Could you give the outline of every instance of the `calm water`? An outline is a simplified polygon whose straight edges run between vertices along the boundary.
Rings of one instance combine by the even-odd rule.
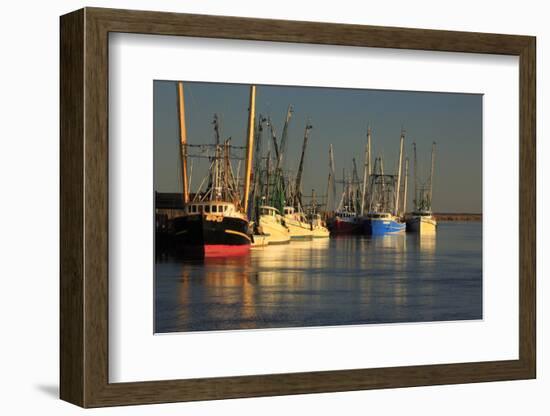
[[[420,237],[411,234],[371,238],[364,236],[335,238],[291,243],[287,245],[253,249],[248,257],[241,258],[208,260],[194,263],[161,255],[157,258],[155,282],[155,332],[167,332],[362,324],[482,319],[482,230],[480,222],[450,223],[439,223],[437,236]]]

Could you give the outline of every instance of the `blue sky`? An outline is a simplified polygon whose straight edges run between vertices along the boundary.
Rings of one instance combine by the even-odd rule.
[[[482,95],[468,94],[371,90],[257,85],[256,112],[265,116],[270,115],[280,137],[288,104],[294,105],[294,113],[289,130],[286,167],[295,171],[298,166],[305,124],[308,117],[313,125],[308,144],[303,177],[303,194],[310,194],[312,188],[320,195],[326,192],[328,172],[328,145],[333,143],[337,176],[342,177],[342,168],[351,173],[352,158],[356,158],[358,167],[361,171],[368,124],[372,129],[373,156],[382,155],[387,173],[393,173],[397,164],[400,132],[402,125],[406,131],[405,152],[410,158],[410,191],[413,185],[412,142],[417,143],[420,179],[425,179],[429,171],[431,142],[437,143],[433,204],[434,212],[481,212],[482,202]],[[186,118],[189,144],[213,143],[214,134],[212,123],[214,112],[221,118],[222,138],[232,137],[233,145],[245,145],[248,104],[249,85],[236,84],[185,82]],[[181,192],[176,81],[154,81],[154,136],[155,190],[162,192]],[[206,173],[207,161],[195,160],[193,164],[192,191]],[[409,192],[410,205],[413,192]]]

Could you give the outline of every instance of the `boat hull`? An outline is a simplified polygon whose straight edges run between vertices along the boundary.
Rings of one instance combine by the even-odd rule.
[[[312,228],[310,224],[306,223],[290,218],[285,217],[285,226],[288,228],[291,239],[311,239],[313,236]]]
[[[395,234],[404,232],[406,229],[406,224],[395,219],[379,218],[381,219],[367,218],[363,223],[363,230],[365,234],[374,236],[379,235]]]
[[[315,238],[328,238],[330,235],[330,233],[328,229],[322,226],[314,226],[312,232],[312,237]]]
[[[261,234],[254,234],[252,237],[251,248],[258,248],[267,246],[269,243],[269,239],[268,241],[269,236]]]
[[[407,231],[423,234],[431,234],[436,232],[437,224],[436,220],[431,216],[414,216],[407,221]]]
[[[199,215],[180,216],[174,219],[174,234],[175,244],[177,248],[184,256],[197,257],[223,257],[244,255],[249,252],[251,244],[251,239],[248,233],[248,221],[242,218],[227,217],[212,215]]]
[[[330,233],[334,235],[356,234],[361,232],[361,222],[357,220],[349,220],[349,221],[336,218],[330,224]]]

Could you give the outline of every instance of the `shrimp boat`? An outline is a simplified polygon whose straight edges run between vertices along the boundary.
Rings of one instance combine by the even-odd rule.
[[[342,178],[343,190],[339,205],[331,217],[328,222],[331,235],[355,234],[361,232],[362,219],[358,213],[359,207],[359,200],[360,196],[359,182],[355,160],[353,158],[353,173],[351,178],[346,178],[345,169]],[[330,148],[331,166],[331,173],[333,170],[332,163],[332,148]]]
[[[312,232],[312,237],[315,239],[330,238],[330,232],[325,221],[322,217],[318,210],[320,206],[317,201],[317,197],[314,189],[312,189],[311,195],[305,196],[310,199],[309,203],[304,207],[306,214],[307,221],[311,224]]]
[[[269,153],[265,158],[266,164],[265,169],[262,169],[263,151],[263,138],[264,124],[266,121],[271,129],[272,137],[276,140],[271,120],[263,117],[259,115],[256,129],[255,148],[255,154],[254,179],[252,193],[252,199],[253,203],[250,217],[254,219],[253,233],[254,246],[285,244],[290,243],[290,232],[279,209],[271,205],[271,202],[276,203],[279,198],[277,190],[280,183],[280,178],[272,173],[270,167],[271,158]],[[288,131],[288,125],[292,112],[292,106],[290,106],[287,112],[284,131]],[[274,180],[274,184],[270,184],[270,179]],[[272,199],[269,199],[271,190]],[[280,171],[276,168],[276,172]]]
[[[285,206],[283,210],[285,222],[290,231],[291,239],[309,239],[313,238],[313,226],[303,211],[302,192],[302,176],[304,168],[304,163],[307,145],[310,133],[313,127],[308,120],[307,120],[304,132],[301,155],[294,185],[293,187],[287,185],[287,191],[290,191],[289,199],[293,202],[291,206]]]
[[[387,212],[369,212],[366,217],[363,224],[363,229],[365,234],[374,236],[392,234],[404,232],[406,228],[406,224],[399,218]]]
[[[431,212],[423,212],[415,211],[407,221],[407,230],[421,234],[426,234],[435,233],[437,226],[437,222],[435,218]]]
[[[405,177],[403,194],[401,194],[401,177],[403,161],[404,132],[402,129],[400,140],[400,146],[398,166],[398,171],[397,175],[392,175],[384,174],[383,162],[381,157],[375,158],[374,171],[370,176],[368,200],[368,209],[363,222],[363,230],[365,234],[375,236],[401,233],[406,230],[406,224],[403,220],[399,210],[401,197],[403,200],[403,210],[406,210],[406,199],[408,168],[408,158],[405,162]]]
[[[260,201],[266,202],[259,209],[259,222],[262,233],[273,234],[273,244],[288,242],[288,239],[310,239],[314,236],[312,226],[301,209],[301,179],[307,142],[312,127],[307,121],[305,129],[300,165],[294,186],[292,187],[284,172],[283,163],[286,152],[286,145],[288,138],[289,123],[293,113],[293,107],[289,104],[280,141],[278,141],[271,119],[267,119],[270,129],[275,160],[275,167],[270,169],[270,151],[266,159],[266,167],[263,176],[259,174],[259,187],[262,191]],[[262,152],[257,147],[257,154]],[[254,171],[259,172],[259,166]]]
[[[197,192],[190,198],[187,170],[187,161],[188,149],[193,147],[187,143],[183,82],[177,82],[178,92],[180,135],[180,155],[182,163],[183,205],[183,213],[173,219],[174,238],[176,246],[185,256],[200,257],[222,257],[248,254],[252,242],[247,211],[251,172],[252,150],[254,135],[255,86],[250,87],[250,104],[246,153],[246,164],[243,197],[240,197],[238,179],[232,174],[230,150],[237,147],[230,145],[230,138],[221,144],[218,120],[215,114],[214,119],[215,145],[198,145],[203,149],[211,149],[208,155],[210,166],[207,176],[203,180]],[[206,189],[201,189],[207,181]]]
[[[188,204],[185,208],[184,215],[174,218],[174,227],[177,244],[183,247],[184,253],[193,256],[218,257],[246,254],[250,248],[251,238],[248,234],[248,220],[246,216],[234,203],[221,200],[208,200]]]
[[[260,213],[259,218],[259,227],[260,235],[266,236],[267,245],[283,244],[287,244],[290,242],[291,234],[289,229],[285,224],[284,218],[276,208],[269,206],[259,206]]]
[[[335,211],[333,216],[329,222],[330,233],[334,235],[348,234],[352,234],[359,233],[361,230],[362,221],[356,212],[350,210],[346,207]]]
[[[286,227],[288,227],[290,234],[290,239],[309,239],[313,238],[313,229],[311,223],[307,219],[304,213],[300,211],[296,211],[294,207],[286,206],[284,209],[284,219]]]
[[[407,230],[413,232],[421,234],[432,234],[436,232],[437,222],[432,213],[432,187],[435,163],[435,141],[432,145],[431,162],[431,168],[429,177],[427,183],[419,184],[417,169],[416,144],[413,142],[415,179],[415,195],[414,202],[415,208],[411,215],[407,221]]]
[[[317,213],[313,213],[308,216],[308,219],[311,225],[312,229],[312,238],[328,238],[331,234],[326,226],[326,223],[322,220],[321,215]]]

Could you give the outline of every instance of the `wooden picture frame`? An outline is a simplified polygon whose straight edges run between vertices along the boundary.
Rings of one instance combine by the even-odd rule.
[[[60,395],[62,399],[83,407],[92,407],[344,391],[536,378],[535,274],[536,254],[536,157],[535,126],[536,95],[535,84],[536,42],[535,37],[290,21],[92,8],[85,8],[60,17],[60,64],[61,204],[60,289]],[[123,383],[109,383],[108,374],[108,115],[108,36],[110,32],[305,43],[509,55],[518,56],[520,69],[519,92],[520,218],[519,287],[519,359],[515,360],[281,374]]]

